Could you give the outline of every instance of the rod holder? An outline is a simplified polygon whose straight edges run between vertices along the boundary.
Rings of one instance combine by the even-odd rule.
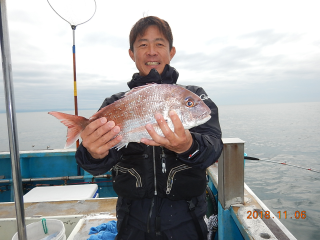
[[[243,204],[244,202],[244,141],[238,138],[226,138],[222,140],[224,144],[223,151],[218,161],[218,198],[221,204],[224,209],[228,209],[231,205],[236,204]]]

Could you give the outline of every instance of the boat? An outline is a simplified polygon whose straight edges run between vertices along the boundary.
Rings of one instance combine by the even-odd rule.
[[[65,192],[61,192],[62,196],[51,200],[38,195],[33,201],[24,201],[25,220],[27,224],[39,221],[44,218],[61,220],[65,226],[65,233],[68,240],[79,239],[87,239],[90,228],[112,220],[116,220],[115,208],[117,196],[112,187],[112,177],[110,172],[103,175],[94,176],[81,169],[79,176],[75,156],[75,150],[55,149],[57,150],[20,151],[20,159],[23,195],[27,196],[31,189],[63,186],[67,188],[71,186],[97,185],[98,197],[71,199],[63,196]],[[207,168],[208,186],[217,203],[218,215],[218,222],[216,239],[296,239],[290,232],[244,182],[244,146],[245,142],[237,138],[223,138],[224,148],[218,162]],[[0,235],[3,240],[11,239],[17,231],[17,226],[15,213],[14,192],[12,185],[10,152],[1,152],[0,157]]]
[[[63,223],[65,237],[62,239],[75,240],[88,239],[90,228],[116,219],[116,206],[117,196],[112,187],[112,176],[109,171],[103,175],[93,176],[76,165],[75,156],[75,149],[68,150],[62,149],[30,151],[19,151],[18,146],[17,134],[15,130],[15,115],[14,98],[12,90],[12,81],[10,51],[6,15],[6,0],[1,0],[1,45],[6,98],[10,152],[0,152],[0,235],[2,240],[11,240],[16,233],[20,240],[26,240],[27,226],[35,222],[58,220]],[[210,227],[214,239],[282,239],[296,239],[290,232],[244,182],[244,141],[237,138],[223,139],[224,149],[218,161],[207,169],[207,192],[209,203],[207,216],[210,223],[210,216],[217,216],[218,220],[217,225]],[[84,189],[89,186],[91,192],[84,196],[76,193],[85,193]],[[40,189],[43,191],[39,194],[35,194],[30,198],[31,193]],[[53,196],[47,193],[50,187],[50,192],[57,191]],[[70,189],[77,189],[75,193],[70,195]]]

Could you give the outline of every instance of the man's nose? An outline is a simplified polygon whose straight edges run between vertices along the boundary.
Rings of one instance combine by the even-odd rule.
[[[157,52],[155,46],[151,45],[149,45],[147,54],[151,56],[153,56],[157,55]]]

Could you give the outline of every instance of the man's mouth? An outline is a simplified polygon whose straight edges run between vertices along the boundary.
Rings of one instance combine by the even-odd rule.
[[[159,65],[161,63],[157,62],[146,62],[146,64],[144,64],[148,66],[153,65]]]

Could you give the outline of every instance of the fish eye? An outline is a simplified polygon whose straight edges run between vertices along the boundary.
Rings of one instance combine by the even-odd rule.
[[[191,98],[187,98],[185,99],[186,101],[186,106],[189,107],[194,107],[195,105],[195,103],[193,99]]]

